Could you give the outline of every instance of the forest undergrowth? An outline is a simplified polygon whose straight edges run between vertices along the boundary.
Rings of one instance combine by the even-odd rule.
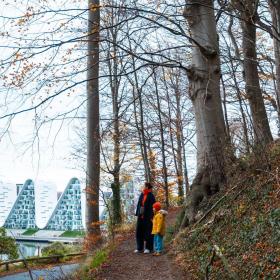
[[[172,253],[178,264],[190,275],[191,279],[280,279],[280,162],[280,141],[276,141],[268,148],[257,154],[239,159],[236,165],[232,168],[228,186],[210,199],[201,204],[201,214],[196,223],[186,228],[178,234],[173,243]]]

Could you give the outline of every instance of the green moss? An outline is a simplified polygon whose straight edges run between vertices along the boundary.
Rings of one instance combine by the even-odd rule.
[[[101,249],[102,250],[98,250],[93,257],[93,258],[90,264],[90,268],[93,269],[97,268],[104,263],[107,259],[109,253],[108,250],[104,249],[103,250]]]

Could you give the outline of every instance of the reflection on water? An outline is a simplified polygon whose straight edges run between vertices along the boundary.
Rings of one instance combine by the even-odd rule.
[[[43,248],[49,245],[49,243],[35,242],[18,242],[17,241],[19,258],[37,256],[41,256],[41,252]]]
[[[40,256],[42,255],[41,252],[43,248],[49,245],[50,245],[50,243],[40,242],[21,242],[17,241],[16,243],[17,243],[19,259],[25,258],[27,257]],[[3,254],[0,254],[0,261],[3,261],[8,260],[8,256]]]

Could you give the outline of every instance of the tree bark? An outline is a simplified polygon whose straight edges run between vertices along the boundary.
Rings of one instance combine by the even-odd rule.
[[[273,40],[274,46],[274,50],[276,74],[276,99],[277,103],[278,123],[278,136],[280,136],[280,41],[279,43],[280,37],[280,2],[278,1],[272,0],[268,0],[271,12],[272,22],[273,27],[272,30],[272,34],[274,35]]]
[[[165,204],[168,209],[169,206],[169,194],[168,179],[166,161],[165,150],[165,146],[164,131],[161,113],[161,107],[158,89],[157,78],[155,72],[154,73],[154,80],[156,97],[157,103],[158,113],[160,128],[161,149],[163,168],[163,178],[164,182],[165,200]]]
[[[120,185],[120,171],[121,167],[120,160],[120,136],[119,105],[119,90],[117,62],[117,53],[116,46],[117,36],[115,32],[112,32],[113,42],[113,56],[112,60],[113,66],[112,72],[111,87],[112,98],[113,116],[113,122],[114,120],[113,129],[113,143],[114,149],[113,158],[114,166],[113,171],[114,183],[112,184],[113,200],[112,207],[113,205],[113,224],[116,225],[122,222],[121,208]]]
[[[176,151],[178,167],[177,177],[178,189],[179,204],[181,205],[183,203],[184,199],[183,176],[183,168],[182,147],[183,143],[182,138],[183,140],[182,133],[182,127],[181,122],[182,124],[181,115],[181,94],[179,90],[178,83],[175,89],[176,107],[176,133],[177,147]],[[176,81],[179,77],[175,77]]]
[[[246,117],[243,107],[242,101],[242,97],[241,92],[239,87],[234,69],[233,60],[229,47],[228,46],[230,59],[229,59],[231,67],[233,80],[236,90],[239,105],[242,119],[242,125],[244,137],[245,151],[245,153],[249,154],[250,152],[250,143],[248,133]],[[230,22],[227,30],[235,49],[235,55],[241,62],[241,58],[238,46],[232,32],[233,21],[233,17],[230,17]]]
[[[181,113],[180,94],[178,83],[178,75],[174,74],[175,75],[171,74],[171,80],[172,86],[174,90],[174,94],[176,99],[176,110],[175,129],[173,129],[173,124],[171,110],[171,102],[169,92],[169,88],[167,83],[165,80],[164,83],[166,92],[166,96],[168,107],[168,118],[169,132],[172,152],[176,174],[177,179],[178,191],[178,204],[181,205],[184,201],[183,178],[183,172],[182,153],[183,147],[182,140],[183,136],[182,129]],[[177,147],[176,149],[174,143],[173,130],[176,134]],[[163,70],[163,75],[165,75],[164,68]],[[188,177],[187,180],[188,183]]]
[[[242,19],[241,23],[242,31],[242,44],[244,55],[244,64],[245,84],[246,82],[245,88],[251,111],[254,131],[255,145],[265,145],[272,141],[272,137],[262,94],[259,81],[258,72],[258,65],[256,49],[256,27],[255,25],[257,17],[257,7],[256,9],[257,1],[247,0],[243,2],[242,7],[238,7]]]
[[[151,177],[151,173],[148,156],[148,150],[146,142],[145,130],[144,125],[144,115],[142,97],[142,88],[140,88],[136,71],[135,59],[132,55],[132,64],[134,75],[135,82],[131,82],[131,83],[133,87],[133,97],[134,113],[137,130],[139,138],[140,147],[144,165],[145,177],[146,182],[150,182],[152,181]],[[139,106],[139,110],[140,120],[138,120],[137,113],[137,107],[136,100],[138,100]]]
[[[225,164],[226,133],[220,94],[220,67],[219,50],[213,4],[213,1],[189,0],[186,5],[184,15],[188,21],[194,46],[192,56],[192,65],[188,71],[188,76],[190,83],[190,97],[194,106],[195,114],[197,137],[197,171],[196,182],[201,184],[201,180],[208,181],[209,186],[216,191],[219,186],[223,183],[226,175],[224,170]]]
[[[86,218],[87,230],[89,238],[90,246],[95,242],[100,235],[99,214],[99,193],[100,171],[100,146],[99,123],[99,86],[98,82],[99,72],[99,37],[100,19],[99,0],[89,0],[88,5],[89,5],[88,20],[88,49],[87,72],[87,163],[86,186]]]

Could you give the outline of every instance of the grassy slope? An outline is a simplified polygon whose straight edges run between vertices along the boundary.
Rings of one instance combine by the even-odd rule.
[[[280,279],[280,169],[280,143],[275,143],[270,149],[267,157],[271,167],[269,171],[260,169],[260,160],[256,165],[256,158],[253,164],[249,158],[243,171],[236,172],[231,184],[226,191],[221,192],[204,205],[206,209],[210,207],[222,197],[224,197],[220,203],[209,214],[203,221],[196,225],[186,228],[183,232],[179,233],[173,244],[174,250],[177,260],[185,270],[189,272],[193,279],[205,279],[205,273],[207,265],[209,266],[209,279]],[[215,256],[211,262],[212,251],[215,244],[221,249],[224,259],[230,265],[226,268],[225,264],[220,257]]]
[[[24,233],[23,231],[22,235],[32,235],[38,231],[40,229],[35,229],[29,228],[31,229],[27,229]]]
[[[83,237],[85,236],[85,232],[83,231],[66,231],[59,236],[61,237]]]

